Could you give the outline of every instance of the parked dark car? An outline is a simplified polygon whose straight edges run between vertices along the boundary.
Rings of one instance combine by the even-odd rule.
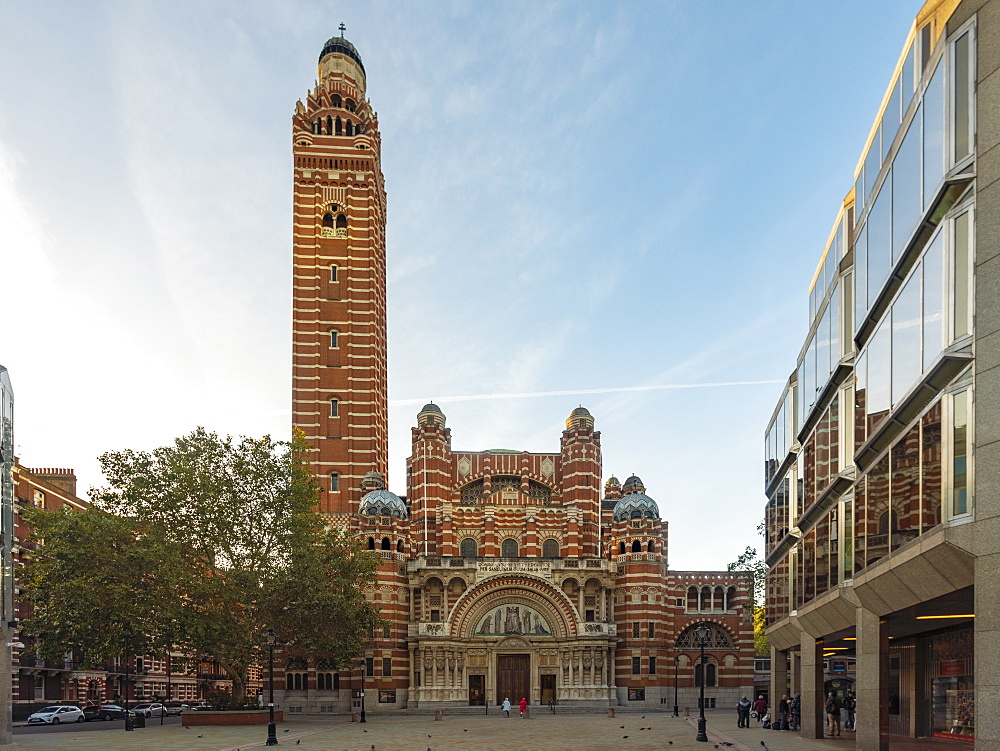
[[[107,721],[115,719],[124,719],[126,715],[124,708],[118,705],[109,704],[88,706],[83,709],[84,717],[84,721],[98,720]]]

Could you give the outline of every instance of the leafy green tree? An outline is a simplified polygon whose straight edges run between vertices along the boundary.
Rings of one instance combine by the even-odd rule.
[[[764,592],[764,584],[766,580],[767,566],[765,562],[758,554],[756,548],[748,546],[742,554],[734,561],[727,565],[727,571],[739,571],[746,572],[748,588],[750,592],[754,630],[755,655],[762,656],[770,654],[770,644],[766,635],[766,614]],[[762,524],[757,530],[762,531]]]
[[[359,652],[369,632],[381,622],[375,609],[364,599],[363,590],[374,583],[376,559],[314,511],[318,488],[301,457],[306,447],[299,434],[291,444],[262,439],[221,437],[200,428],[153,452],[119,451],[99,457],[109,486],[90,492],[95,507],[79,513],[39,512],[32,518],[43,544],[29,566],[29,592],[36,611],[27,627],[43,637],[43,650],[54,654],[71,650],[97,655],[103,649],[162,655],[170,646],[216,660],[233,683],[233,702],[244,700],[248,670],[266,654],[264,634],[273,627],[283,645],[345,665]],[[115,531],[124,557],[113,551],[90,557],[101,535],[87,536],[87,551],[67,533],[53,545],[56,521]],[[116,577],[129,579],[128,587],[114,589],[111,603],[87,608],[81,603],[104,598],[99,583],[112,583]],[[111,622],[131,630],[130,641],[99,634]],[[68,601],[51,590],[58,574],[64,593],[76,587],[85,591]]]

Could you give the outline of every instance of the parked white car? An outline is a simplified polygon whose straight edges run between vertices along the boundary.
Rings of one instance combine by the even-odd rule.
[[[162,703],[141,703],[133,707],[132,710],[136,715],[143,715],[148,718],[161,716],[166,716],[168,713]]]
[[[84,714],[82,710],[75,706],[63,705],[53,705],[42,709],[30,715],[27,721],[30,724],[57,724],[71,722],[84,722]]]

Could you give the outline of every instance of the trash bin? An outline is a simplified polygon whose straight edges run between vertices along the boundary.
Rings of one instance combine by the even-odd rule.
[[[144,728],[146,725],[146,719],[145,715],[140,713],[136,713],[132,720],[134,728]]]

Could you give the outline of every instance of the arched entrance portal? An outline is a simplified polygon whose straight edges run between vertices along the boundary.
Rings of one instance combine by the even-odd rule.
[[[553,583],[525,574],[507,574],[488,578],[472,585],[456,600],[444,623],[420,623],[418,639],[410,641],[416,667],[413,681],[416,706],[500,705],[506,697],[515,705],[524,697],[532,705],[555,703],[607,705],[614,692],[613,670],[614,630],[607,623],[583,622],[573,601]]]

